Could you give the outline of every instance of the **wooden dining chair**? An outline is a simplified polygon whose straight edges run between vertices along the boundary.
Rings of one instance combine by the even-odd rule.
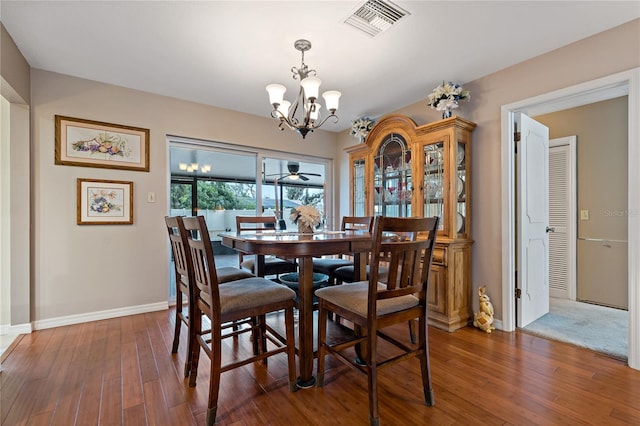
[[[193,273],[190,252],[187,248],[187,238],[182,217],[176,216],[172,217],[166,216],[165,221],[171,246],[174,263],[176,300],[176,308],[174,334],[172,346],[172,353],[177,353],[179,346],[182,323],[186,325],[188,334],[187,343],[187,354],[184,369],[184,376],[189,377],[191,365],[190,355],[192,351],[192,345],[195,341],[190,321],[193,316],[192,308],[195,302],[191,299],[193,280]],[[216,270],[220,283],[253,277],[248,271],[233,267],[223,267]],[[185,302],[187,302],[187,312],[183,311]],[[235,324],[236,329],[241,324]]]
[[[276,257],[260,255],[253,255],[239,252],[239,263],[240,267],[248,270],[260,277],[296,272],[298,267],[297,262],[293,259],[284,259]],[[236,216],[236,225],[238,233],[250,231],[257,232],[268,230],[274,231],[277,220],[274,216]]]
[[[315,258],[313,260],[313,268],[314,272],[325,274],[329,277],[329,284],[332,285],[336,283],[335,271],[339,268],[344,267],[351,267],[353,272],[354,262],[340,255],[337,257]],[[353,216],[345,216],[342,218],[341,231],[352,230],[364,230],[371,232],[373,221],[373,216],[367,216],[359,217]]]
[[[290,391],[296,391],[294,323],[293,311],[295,292],[288,288],[265,278],[253,277],[222,284],[218,283],[212,247],[208,240],[208,230],[203,216],[183,219],[194,273],[193,299],[195,299],[192,325],[196,333],[197,344],[192,348],[189,386],[195,386],[201,348],[210,359],[210,379],[206,421],[209,426],[215,424],[221,373],[282,353],[286,353],[288,364],[288,378]],[[249,330],[253,332],[261,346],[259,352],[247,357],[223,363],[222,342],[225,338],[238,335]],[[285,318],[285,338],[264,321],[266,314],[284,310]],[[246,318],[260,318],[261,320],[250,328],[223,334],[224,325]],[[202,329],[202,314],[206,315],[211,324],[211,329],[206,332]]]
[[[317,385],[321,387],[324,383],[325,355],[331,354],[368,375],[370,425],[379,425],[378,370],[406,359],[417,357],[420,361],[424,397],[427,405],[433,406],[434,400],[429,363],[427,312],[427,294],[429,275],[439,218],[396,218],[377,216],[374,223],[371,268],[368,281],[323,288],[315,292],[319,302]],[[334,313],[354,324],[353,339],[332,343],[327,337],[327,313]],[[418,320],[418,342],[415,347],[385,334],[384,329],[392,325],[414,319]],[[378,346],[378,336],[401,351],[385,359],[379,359]],[[388,278],[385,284],[381,283],[377,266],[385,259],[389,264]],[[354,346],[363,366],[352,361],[343,350]]]

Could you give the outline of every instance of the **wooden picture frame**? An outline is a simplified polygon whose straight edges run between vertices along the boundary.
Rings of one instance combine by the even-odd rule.
[[[114,124],[63,116],[55,115],[55,164],[60,165],[106,168],[149,172],[149,129]]]
[[[133,182],[108,180],[89,179],[77,178],[77,225],[104,225],[133,224]]]

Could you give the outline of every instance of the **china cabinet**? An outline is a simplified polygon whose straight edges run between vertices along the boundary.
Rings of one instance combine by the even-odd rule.
[[[440,222],[430,277],[429,294],[429,320],[431,325],[450,331],[466,326],[472,319],[471,247],[473,242],[471,238],[471,134],[476,125],[457,116],[418,126],[408,117],[401,115],[390,115],[381,119],[373,128],[363,143],[347,148],[350,160],[350,177],[351,215],[379,215],[399,217],[426,216],[439,216]]]

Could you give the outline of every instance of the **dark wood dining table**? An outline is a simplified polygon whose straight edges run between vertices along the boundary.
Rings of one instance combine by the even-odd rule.
[[[302,388],[311,387],[316,383],[313,374],[314,349],[313,280],[313,258],[325,255],[350,254],[354,256],[354,261],[356,278],[366,278],[366,257],[371,248],[372,240],[371,234],[366,231],[321,231],[311,234],[282,231],[264,231],[250,232],[244,231],[240,233],[229,232],[219,234],[223,245],[245,253],[259,255],[270,255],[286,258],[297,258],[299,266],[299,294],[298,298],[299,320],[299,334],[297,351],[299,356],[300,374],[297,385]],[[260,263],[264,264],[264,258],[258,262],[258,275],[260,275]]]

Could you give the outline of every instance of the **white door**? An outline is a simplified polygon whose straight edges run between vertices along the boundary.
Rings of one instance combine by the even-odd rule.
[[[517,313],[517,327],[524,327],[549,311],[549,302],[548,259],[549,253],[548,222],[549,218],[548,181],[548,128],[522,113],[515,114],[516,128],[521,133],[517,145],[517,207],[517,284],[519,296],[516,303]]]
[[[576,136],[560,138],[549,140],[549,227],[555,230],[549,234],[549,289],[551,297],[575,300],[576,296],[576,186],[576,169],[575,165],[576,141]]]

